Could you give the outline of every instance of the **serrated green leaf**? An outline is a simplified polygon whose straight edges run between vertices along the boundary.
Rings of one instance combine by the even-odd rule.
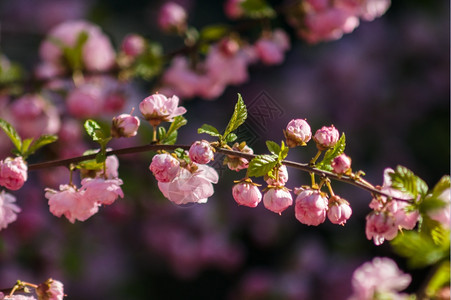
[[[317,168],[323,170],[330,171],[332,170],[331,163],[334,158],[344,153],[345,148],[346,144],[346,138],[344,133],[343,132],[340,138],[333,148],[327,150],[322,161],[317,164],[316,165]]]
[[[404,193],[409,194],[416,198],[419,194],[423,196],[428,192],[428,188],[425,182],[417,176],[410,170],[402,166],[397,165],[394,173],[389,173],[392,181],[392,187]]]
[[[198,133],[200,134],[205,133],[211,135],[209,136],[221,137],[223,137],[222,136],[215,127],[208,124],[204,124],[198,129]]]
[[[448,260],[443,262],[442,262],[433,275],[429,281],[426,290],[426,295],[432,298],[441,288],[446,287],[450,285],[450,261]]]
[[[13,126],[4,120],[2,119],[0,119],[0,126],[5,133],[10,139],[16,148],[19,152],[20,153],[22,146],[22,141],[16,130],[15,130]]]
[[[281,151],[281,147],[276,143],[272,141],[268,140],[267,142],[266,140],[266,145],[268,149],[271,153],[275,155],[279,155],[280,151]]]
[[[247,117],[247,110],[243,100],[241,94],[238,93],[238,100],[235,106],[233,114],[229,122],[223,135],[223,137],[225,137],[230,133],[235,130],[240,126],[243,124]]]
[[[229,30],[229,26],[225,24],[213,24],[215,25],[211,25],[203,27],[200,33],[200,37],[202,40],[211,41],[215,41],[220,39],[225,36],[228,32]]]
[[[258,155],[258,156],[252,159],[249,164],[248,171],[248,176],[257,177],[266,175],[269,172],[275,167],[278,162],[277,159],[278,157],[274,155]]]
[[[174,133],[173,132],[178,130],[181,127],[187,124],[187,120],[182,116],[178,116],[176,117],[175,117],[173,122],[171,124],[167,132],[167,136],[169,136]]]
[[[236,134],[234,133],[229,133],[226,138],[226,140],[225,138],[226,142],[230,142],[230,143],[235,141],[238,138]]]
[[[106,136],[99,124],[96,121],[89,119],[85,121],[84,126],[85,129],[88,135],[95,141],[99,142],[107,138],[106,137]]]
[[[37,140],[33,142],[28,150],[25,154],[26,157],[34,153],[39,149],[44,146],[54,142],[57,141],[58,137],[55,135],[41,135]]]
[[[165,139],[159,142],[162,144],[168,145],[172,145],[175,144],[178,136],[178,131],[173,131],[168,135],[166,135]]]

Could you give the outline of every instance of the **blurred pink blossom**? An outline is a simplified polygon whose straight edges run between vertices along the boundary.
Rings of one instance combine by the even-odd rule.
[[[171,31],[182,32],[186,27],[187,14],[184,8],[178,4],[174,2],[166,2],[160,9],[158,17],[158,24],[161,29],[165,31]]]
[[[63,283],[57,280],[49,279],[46,282],[42,283],[36,288],[36,292],[38,296],[39,300],[63,300],[64,296],[65,296],[64,291],[64,287]]]
[[[81,85],[80,87],[71,90],[67,98],[67,106],[69,113],[73,116],[77,118],[87,118],[99,116],[103,111],[104,100],[104,96],[102,87],[98,85],[90,83]]]
[[[132,57],[136,57],[140,55],[145,52],[146,46],[146,41],[141,35],[135,34],[129,34],[124,37],[124,38],[121,44],[121,48],[124,53],[128,56]]]
[[[2,229],[7,228],[8,224],[9,224],[13,222],[17,219],[17,214],[22,210],[14,203],[17,199],[12,195],[1,190],[0,195],[0,229]]]
[[[284,52],[290,49],[290,40],[286,32],[280,29],[276,29],[268,36],[264,36],[259,39],[255,44],[255,48],[258,56],[263,63],[267,65],[273,65],[282,63],[284,59]]]
[[[241,3],[245,1],[243,0],[226,0],[224,3],[224,11],[227,17],[231,18],[232,19],[236,19],[240,17],[244,14],[243,8],[241,7]]]

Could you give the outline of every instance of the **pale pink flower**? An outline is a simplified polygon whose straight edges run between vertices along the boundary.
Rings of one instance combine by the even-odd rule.
[[[197,141],[192,144],[189,150],[189,156],[192,161],[199,164],[206,164],[211,161],[214,157],[214,153],[211,146],[209,142],[205,140],[201,140],[203,141]]]
[[[138,129],[140,125],[140,120],[135,116],[130,115],[132,114],[122,114],[113,118],[112,123],[111,133],[113,137],[131,137],[136,136],[137,132]]]
[[[265,208],[279,214],[292,205],[293,200],[290,192],[285,188],[269,188],[265,193],[263,197],[263,201]]]
[[[349,218],[350,218],[352,214],[352,210],[348,202],[345,200],[337,196],[332,196],[329,200],[329,207],[327,213],[328,219],[329,219],[331,223],[335,224],[344,225]]]
[[[38,300],[63,300],[64,296],[64,288],[63,283],[57,280],[49,279],[48,280],[43,283],[42,283],[36,288],[36,292],[38,296]]]
[[[180,162],[176,158],[169,154],[165,153],[161,154],[158,154],[154,156],[151,163],[149,167],[158,182],[171,182],[177,175],[180,169]]]
[[[159,12],[158,19],[158,24],[161,29],[165,31],[179,31],[177,32],[183,31],[186,27],[187,14],[184,8],[176,3],[172,2],[166,2],[161,8]]]
[[[232,188],[232,194],[235,201],[240,205],[251,207],[256,207],[260,202],[262,198],[262,195],[259,189],[256,185],[249,182],[241,182],[237,184]]]
[[[304,224],[317,226],[325,221],[327,211],[328,207],[328,200],[320,191],[311,189],[306,189],[299,192],[295,202],[295,216],[297,220]]]
[[[218,175],[215,170],[207,165],[193,165],[198,169],[192,172],[184,168],[180,168],[178,175],[170,182],[158,182],[158,187],[165,197],[176,204],[199,203],[206,203],[209,197],[213,195],[214,191],[212,183],[218,183]]]
[[[333,125],[329,127],[324,126],[320,129],[316,131],[315,136],[314,134],[313,139],[316,143],[318,149],[322,151],[335,146],[339,139],[339,132]]]
[[[187,111],[184,107],[178,107],[179,99],[176,95],[168,98],[161,94],[154,94],[141,101],[139,105],[139,109],[146,119],[150,122],[152,126],[158,126],[162,121],[168,122],[172,122],[174,117],[182,115]]]
[[[264,64],[269,65],[273,65],[282,63],[284,59],[284,52],[290,49],[290,41],[288,35],[284,31],[280,29],[276,29],[270,36],[265,36],[261,38],[256,42],[255,47],[257,53],[260,59]]]
[[[16,295],[7,296],[4,298],[2,299],[7,300],[35,300],[37,299],[33,296],[29,296],[21,295],[16,294]]]
[[[61,125],[61,127],[58,133],[58,138],[60,142],[71,143],[73,143],[82,139],[83,135],[82,131],[82,127],[79,122],[74,119],[65,119]]]
[[[333,159],[331,165],[335,173],[339,174],[343,174],[350,170],[351,166],[351,158],[348,156],[344,154],[341,154]]]
[[[398,232],[398,227],[395,218],[391,215],[387,213],[383,212],[371,212],[366,218],[366,228],[365,230],[368,241],[372,239],[375,245],[380,245],[386,240],[391,240],[397,236]]]
[[[59,113],[55,107],[41,96],[36,94],[27,94],[17,99],[11,104],[10,111],[10,115],[12,123],[22,138],[36,138],[43,134],[53,134],[57,133],[60,127],[60,120]]]
[[[230,170],[239,171],[248,168],[249,161],[245,158],[241,157],[227,155],[224,160],[224,164],[228,164],[227,165]],[[242,153],[253,154],[253,149],[246,145],[245,141],[244,143],[238,144],[240,143],[235,143],[232,148],[232,150],[242,152]]]
[[[236,19],[242,16],[243,16],[244,12],[242,6],[241,8],[241,3],[245,1],[243,0],[226,0],[224,3],[224,9],[226,16],[232,19]]]
[[[2,229],[7,228],[8,224],[9,224],[13,222],[17,219],[17,214],[22,210],[14,203],[17,199],[12,195],[1,190],[0,195],[0,229]]]
[[[83,197],[91,202],[93,202],[99,205],[109,205],[113,203],[119,196],[122,198],[124,197],[123,191],[120,187],[123,183],[121,179],[114,179],[92,178],[84,178],[81,183],[82,185],[81,189],[84,193]]]
[[[171,65],[166,70],[164,74],[162,79],[164,87],[168,87],[173,89],[175,94],[183,98],[191,98],[198,95],[199,88],[201,79],[200,75],[190,68],[189,63],[186,57],[177,56],[172,59]]]
[[[420,215],[417,210],[412,211],[408,211],[409,202],[392,200],[387,206],[386,209],[391,212],[395,219],[399,229],[403,228],[408,230],[412,230],[416,225],[419,219]]]
[[[400,299],[396,293],[406,288],[411,283],[411,276],[402,272],[397,266],[395,262],[388,258],[384,258],[376,257],[370,262],[365,263],[354,271],[352,280],[353,294],[349,300],[373,300],[376,294],[381,296],[383,295],[389,299]]]
[[[66,101],[69,113],[75,117],[80,118],[88,118],[97,116],[103,112],[104,99],[104,95],[101,87],[98,85],[88,83],[81,86],[70,91]]]
[[[84,196],[85,190],[77,190],[74,186],[68,185],[60,185],[59,191],[47,188],[44,190],[46,191],[45,196],[49,201],[48,202],[50,208],[50,212],[60,218],[63,214],[72,224],[77,220],[84,221],[93,215],[98,212],[99,204],[91,199]]]
[[[305,120],[301,119],[293,119],[288,123],[285,131],[284,132],[286,139],[287,145],[290,147],[300,146],[304,146],[310,140],[312,135],[310,126]]]
[[[450,188],[449,188],[445,190],[438,196],[438,199],[442,200],[445,204],[445,206],[441,208],[428,211],[428,214],[430,218],[441,223],[444,228],[449,229],[450,227],[450,213],[451,207],[450,192]]]
[[[84,66],[87,70],[92,71],[103,71],[110,70],[115,64],[115,60],[116,54],[107,36],[102,35],[98,36],[89,38],[83,48],[83,56]]]
[[[391,4],[391,0],[365,0],[361,6],[361,10],[360,14],[361,18],[367,21],[373,21],[374,19],[379,17],[383,15],[387,11]]]
[[[122,42],[121,47],[122,51],[128,56],[132,57],[136,57],[140,55],[145,52],[146,46],[146,41],[141,35],[135,34],[130,34],[126,35]]]
[[[288,179],[288,170],[286,166],[285,165],[281,165],[283,166],[280,166],[277,172],[278,174],[277,176],[278,180],[272,178],[265,175],[265,177],[264,178],[268,185],[277,186],[283,186],[287,183]]]
[[[11,190],[17,190],[21,188],[27,179],[27,167],[26,163],[21,156],[14,158],[8,157],[5,159],[0,161],[0,185],[1,185]]]
[[[63,74],[64,74],[64,69],[62,66],[49,62],[43,62],[36,66],[34,70],[34,74],[37,79],[45,80],[54,78]]]
[[[103,174],[103,170],[97,173],[96,176],[97,177],[106,175],[106,179],[117,179],[118,177],[118,173],[119,161],[116,155],[108,155],[105,161],[106,169],[106,174]],[[109,150],[111,149],[106,149]]]

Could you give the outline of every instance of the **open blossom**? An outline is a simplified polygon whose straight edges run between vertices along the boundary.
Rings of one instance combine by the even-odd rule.
[[[168,98],[164,95],[160,94],[154,94],[144,99],[139,105],[139,108],[144,117],[149,121],[152,126],[158,126],[162,121],[168,122],[172,122],[174,117],[182,115],[187,111],[184,107],[178,107],[179,99],[176,95]]]
[[[181,31],[186,28],[186,24],[187,14],[184,8],[178,4],[173,2],[166,2],[161,8],[159,12],[158,19],[158,24],[161,29],[165,31]]]
[[[376,294],[380,296],[384,299],[408,299],[396,293],[403,290],[411,283],[411,276],[402,272],[393,260],[386,258],[376,257],[370,262],[365,263],[354,271],[352,280],[353,294],[348,300],[370,300],[375,299]]]
[[[327,149],[335,146],[339,139],[339,132],[333,125],[329,127],[323,126],[321,129],[317,130],[313,138],[316,143],[318,149],[321,150],[325,150]]]
[[[179,172],[180,168],[180,162],[173,156],[164,152],[163,154],[158,154],[154,156],[151,163],[149,167],[158,182],[170,182],[176,177]]]
[[[339,174],[343,174],[350,170],[351,166],[351,158],[348,156],[344,154],[342,154],[336,157],[335,157],[331,163],[331,165],[335,173]]]
[[[238,204],[250,207],[256,207],[260,202],[262,198],[262,194],[257,186],[251,182],[241,182],[234,185],[232,190],[233,198]]]
[[[63,283],[57,280],[49,279],[43,283],[39,284],[37,288],[36,287],[36,292],[38,296],[38,300],[63,300],[64,294],[64,287]]]
[[[14,203],[17,199],[12,195],[1,190],[0,195],[0,229],[2,229],[7,228],[8,224],[12,223],[13,222],[17,219],[17,214],[22,210]]]
[[[311,225],[317,226],[325,221],[327,211],[328,207],[328,200],[320,191],[311,189],[305,189],[300,192],[296,199],[295,206],[295,217],[302,223],[310,226]]]
[[[438,197],[438,199],[442,200],[445,204],[445,206],[440,208],[429,211],[428,212],[429,217],[432,219],[441,223],[443,227],[449,229],[451,225],[450,222],[450,213],[451,209],[450,204],[451,204],[450,193],[450,188],[448,188],[443,191]]]
[[[59,191],[47,188],[44,190],[46,191],[45,196],[48,200],[49,207],[51,213],[58,217],[65,216],[72,224],[77,220],[84,221],[93,215],[98,212],[99,204],[91,198],[84,197],[85,190],[79,190],[70,185],[60,185]]]
[[[133,116],[129,114],[121,114],[121,115],[114,117],[112,121],[112,125],[111,132],[113,137],[131,137],[136,136],[138,128],[139,128],[140,124],[140,120],[135,116]]]
[[[158,187],[165,197],[176,204],[199,203],[206,203],[209,197],[213,195],[214,191],[212,183],[217,183],[219,178],[217,172],[212,168],[207,165],[200,165],[194,164],[194,169],[196,170],[191,171],[185,168],[181,168],[177,176],[170,182],[158,182]]]
[[[269,188],[265,193],[263,197],[263,201],[265,208],[279,214],[292,205],[293,200],[290,192],[285,188],[281,188],[278,187],[274,188]]]
[[[211,161],[214,157],[214,153],[211,146],[209,142],[205,140],[201,140],[203,141],[197,141],[192,144],[189,150],[189,156],[192,161],[196,163],[202,164],[206,164]]]
[[[332,196],[329,200],[329,208],[327,212],[328,219],[329,219],[331,223],[335,224],[344,225],[346,222],[350,217],[352,213],[352,209],[347,201],[337,196]]]
[[[391,240],[397,236],[398,232],[398,227],[395,218],[390,214],[383,212],[373,212],[366,216],[366,230],[365,228],[366,235],[369,240],[373,239],[375,245],[380,245],[386,240]]]
[[[265,175],[265,177],[264,178],[268,185],[277,186],[283,186],[287,183],[288,179],[288,170],[286,166],[284,165],[283,165],[279,167],[277,173],[277,180],[269,177]]]
[[[121,179],[116,178],[116,179],[90,178],[84,178],[81,183],[82,185],[81,189],[84,193],[83,197],[91,202],[95,203],[98,205],[109,205],[113,203],[119,196],[122,198],[124,197],[123,191],[120,187],[123,183]]]
[[[1,161],[0,162],[0,185],[1,185],[11,190],[17,190],[21,188],[27,179],[27,165],[21,156],[14,158],[9,157]]]
[[[248,168],[249,161],[245,158],[227,155],[224,160],[224,164],[228,164],[227,165],[230,170],[238,171]],[[235,143],[232,148],[232,150],[241,152],[249,154],[253,154],[254,153],[252,149],[243,142],[244,143],[238,144],[240,143]]]
[[[290,47],[290,41],[288,36],[282,29],[277,29],[269,36],[265,36],[259,39],[255,44],[255,48],[258,56],[263,63],[267,65],[273,65],[282,63],[284,59],[284,54]]]
[[[286,140],[287,145],[290,147],[300,146],[304,146],[310,140],[312,135],[310,126],[305,120],[301,119],[292,119],[288,124],[284,132]]]

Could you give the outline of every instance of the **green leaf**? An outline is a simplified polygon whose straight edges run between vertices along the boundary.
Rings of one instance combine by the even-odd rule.
[[[25,155],[27,152],[29,148],[31,143],[33,142],[33,138],[29,138],[22,141],[21,151],[20,151],[23,155],[24,156],[26,157],[28,155]]]
[[[426,183],[412,172],[408,169],[402,166],[397,166],[394,173],[389,173],[392,181],[392,187],[399,190],[404,193],[410,194],[413,198],[417,198],[419,194],[423,196],[427,195],[428,188]]]
[[[167,132],[167,136],[171,135],[174,131],[176,131],[181,127],[187,124],[187,120],[182,116],[178,116],[176,117],[175,117],[173,122],[171,124]]]
[[[444,175],[434,187],[432,191],[432,195],[436,197],[438,197],[444,192],[448,189],[449,189],[451,185],[450,180],[450,176],[448,175]]]
[[[429,281],[429,282],[426,289],[426,295],[432,298],[441,288],[445,287],[450,285],[450,261],[448,260],[443,262],[442,262],[433,275]]]
[[[289,151],[289,147],[286,147],[285,143],[282,140],[281,145],[281,151],[279,153],[279,161],[280,161],[284,160],[287,156]]]
[[[238,137],[235,133],[229,133],[226,137],[226,142],[230,142],[230,143],[235,141]]]
[[[88,33],[85,31],[83,31],[78,34],[77,39],[75,43],[72,47],[65,45],[59,40],[53,42],[58,45],[62,48],[64,57],[72,70],[81,70],[83,66],[82,52],[84,44],[85,44],[89,37]]]
[[[205,133],[211,135],[209,136],[221,137],[223,137],[222,136],[215,127],[207,124],[203,124],[198,130],[199,135],[200,134]]]
[[[99,124],[96,121],[89,119],[85,121],[84,126],[85,129],[88,134],[93,140],[99,142],[106,139],[106,135],[103,131]]]
[[[99,163],[95,160],[97,159],[89,159],[91,160],[87,160],[80,162],[77,164],[77,168],[81,169],[92,170],[96,170],[96,171],[104,169],[103,168],[103,163]],[[83,156],[85,156],[93,154],[97,154],[99,153],[99,149],[92,149],[85,151],[83,154]]]
[[[247,110],[243,100],[241,94],[238,93],[238,100],[235,106],[235,108],[232,116],[229,122],[223,135],[223,137],[225,137],[230,133],[238,128],[239,126],[243,124],[247,117]]]
[[[280,151],[281,151],[281,147],[276,143],[272,141],[268,140],[266,143],[268,149],[271,153],[275,155],[279,155]]]
[[[147,46],[147,51],[142,55],[137,58],[136,62],[133,67],[133,71],[134,75],[142,78],[146,80],[149,80],[161,73],[163,66],[164,62],[163,55],[163,50],[160,44],[156,43],[149,43]]]
[[[269,172],[275,167],[278,162],[277,159],[278,157],[275,155],[258,155],[250,161],[248,169],[248,176],[250,176],[257,177],[266,175]]]
[[[178,131],[174,131],[167,135],[166,135],[165,139],[161,141],[160,142],[160,143],[168,145],[172,145],[175,144],[178,136]]]
[[[273,17],[276,15],[275,11],[270,7],[266,1],[262,0],[246,0],[240,3],[240,4],[244,11],[245,11],[245,15],[251,18],[256,18]]]
[[[346,142],[345,134],[343,132],[340,138],[333,148],[327,150],[322,161],[315,166],[319,169],[328,171],[332,171],[331,163],[334,158],[344,153]]]
[[[37,150],[46,145],[54,142],[57,141],[58,137],[55,135],[41,135],[37,140],[33,142],[28,150],[24,153],[25,157],[27,157],[32,154],[36,152]]]
[[[160,126],[159,128],[158,126],[158,130],[157,137],[158,141],[161,141],[165,139],[166,135],[166,129],[164,127]]]
[[[6,134],[10,139],[18,151],[20,152],[22,147],[22,141],[16,130],[15,130],[13,126],[4,120],[2,119],[0,119],[0,126]]]
[[[200,37],[202,40],[209,41],[215,41],[220,39],[226,35],[229,31],[229,26],[225,24],[213,24],[215,25],[211,25],[203,27],[200,33]]]
[[[100,151],[96,156],[95,160],[96,160],[97,163],[102,164],[104,161],[105,163],[106,157],[106,152],[102,151]]]

